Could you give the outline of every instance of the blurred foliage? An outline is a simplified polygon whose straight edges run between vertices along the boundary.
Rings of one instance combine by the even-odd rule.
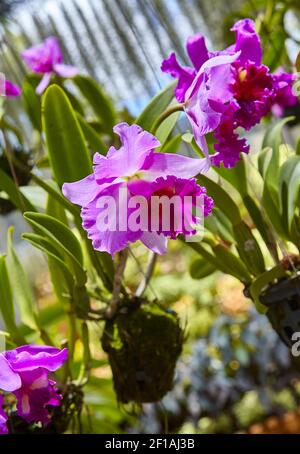
[[[300,401],[298,374],[293,367],[289,352],[263,317],[252,309],[249,314],[240,315],[234,318],[222,315],[216,319],[206,335],[192,343],[190,355],[186,355],[178,364],[175,385],[172,391],[165,396],[159,404],[147,404],[143,406],[143,412],[136,430],[143,433],[164,433],[168,432],[191,433],[230,433],[246,429],[255,422],[263,420],[270,415],[280,415],[286,411],[294,409],[299,405]]]

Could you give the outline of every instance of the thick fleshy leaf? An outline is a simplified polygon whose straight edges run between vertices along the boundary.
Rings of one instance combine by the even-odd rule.
[[[48,240],[51,245],[73,273],[77,283],[80,287],[85,284],[87,279],[86,273],[82,265],[82,253],[80,245],[77,239],[68,227],[67,227],[61,222],[48,215],[44,214],[32,213],[25,213],[24,217],[32,226],[37,233],[44,236]]]
[[[300,156],[293,156],[284,163],[280,170],[279,183],[279,187],[280,209],[283,223],[284,223],[289,233],[290,232],[293,220],[296,212],[296,208],[299,207],[300,176]]]
[[[77,112],[77,117],[78,119],[84,135],[88,143],[90,148],[93,152],[97,152],[103,155],[106,155],[108,148],[105,143],[102,139],[101,137],[95,130],[83,117],[83,116],[78,113]]]
[[[200,175],[198,179],[201,185],[205,186],[207,190],[207,194],[212,197],[214,201],[216,206],[226,215],[233,225],[238,224],[242,220],[240,211],[237,205],[225,190],[221,186],[210,179],[204,175]]]
[[[40,97],[36,94],[34,86],[36,80],[27,78],[24,82],[22,88],[22,95],[24,106],[26,110],[33,127],[38,131],[42,131],[41,112],[41,104]]]
[[[13,233],[13,227],[11,227],[8,232],[7,246],[8,256],[8,262],[11,280],[14,284],[14,295],[19,308],[22,322],[26,325],[34,330],[39,330],[39,324],[36,312],[33,292],[28,278],[13,246],[13,241],[12,237]]]
[[[169,105],[174,97],[174,89],[175,83],[172,83],[158,93],[150,102],[141,113],[135,121],[135,123],[141,126],[144,130],[151,131],[152,128],[155,122],[160,115]]]
[[[67,96],[59,86],[53,85],[48,88],[43,98],[43,127],[46,137],[46,142],[53,174],[57,182],[60,186],[64,183],[79,180],[92,172],[92,165],[90,155],[85,143],[84,137],[75,113]]]
[[[206,277],[210,275],[216,271],[217,269],[216,267],[203,258],[197,258],[191,263],[190,268],[190,274],[193,279],[201,279]]]
[[[28,220],[33,221],[41,225],[47,229],[53,236],[65,246],[77,260],[81,264],[83,264],[83,258],[82,251],[80,243],[76,237],[72,232],[65,224],[51,216],[46,214],[39,213],[35,213],[25,212],[24,217]]]
[[[112,135],[112,130],[115,123],[116,125],[116,113],[113,106],[112,102],[95,80],[87,76],[76,75],[72,80],[78,87],[82,94],[86,99],[103,126],[105,133]]]
[[[233,230],[234,234],[237,244],[237,249],[241,258],[246,265],[249,271],[256,276],[265,271],[265,267],[264,258],[258,243],[251,230],[246,223],[243,221],[238,224],[233,226]]]
[[[16,324],[15,317],[13,297],[11,285],[9,278],[5,257],[6,256],[0,256],[0,311],[3,318],[6,329],[14,340],[20,340],[21,336],[18,328]]]
[[[18,187],[12,179],[0,168],[0,189],[7,193],[11,202],[22,212],[30,210],[31,211],[36,211],[36,208],[32,204],[22,193]]]
[[[74,278],[70,271],[68,267],[65,263],[63,258],[57,251],[53,246],[51,242],[47,238],[43,238],[43,236],[32,233],[23,233],[22,238],[26,240],[30,243],[35,247],[39,249],[56,262],[59,266],[64,277],[70,293],[72,293],[75,285]]]

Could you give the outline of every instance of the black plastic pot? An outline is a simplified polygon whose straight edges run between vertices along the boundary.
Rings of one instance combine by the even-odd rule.
[[[271,286],[261,294],[260,301],[269,308],[266,314],[273,328],[277,333],[283,342],[289,347],[293,346],[292,335],[296,332],[300,332],[300,275],[289,279],[285,279]]]

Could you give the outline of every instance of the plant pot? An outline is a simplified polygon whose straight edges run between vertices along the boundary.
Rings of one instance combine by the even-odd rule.
[[[164,310],[153,304],[142,304],[135,298],[124,305],[115,318],[106,322],[102,340],[103,350],[108,353],[109,360],[112,370],[115,390],[119,402],[126,403],[133,401],[139,403],[159,401],[173,386],[173,381],[176,362],[181,352],[184,335],[177,316],[174,312]]]
[[[292,336],[294,332],[300,332],[300,275],[295,277],[287,279],[284,279],[275,284],[269,286],[261,295],[260,300],[268,309],[266,314],[273,328],[277,333],[283,342],[289,347],[293,346]]]

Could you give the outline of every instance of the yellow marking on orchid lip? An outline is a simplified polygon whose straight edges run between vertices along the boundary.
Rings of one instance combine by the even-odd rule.
[[[142,179],[144,172],[142,171],[138,171],[140,172],[136,172],[136,173],[129,176],[125,176],[123,177],[124,181],[129,181]]]
[[[247,75],[247,73],[246,69],[240,69],[239,72],[238,76],[240,81],[241,82],[242,82],[246,79]]]

